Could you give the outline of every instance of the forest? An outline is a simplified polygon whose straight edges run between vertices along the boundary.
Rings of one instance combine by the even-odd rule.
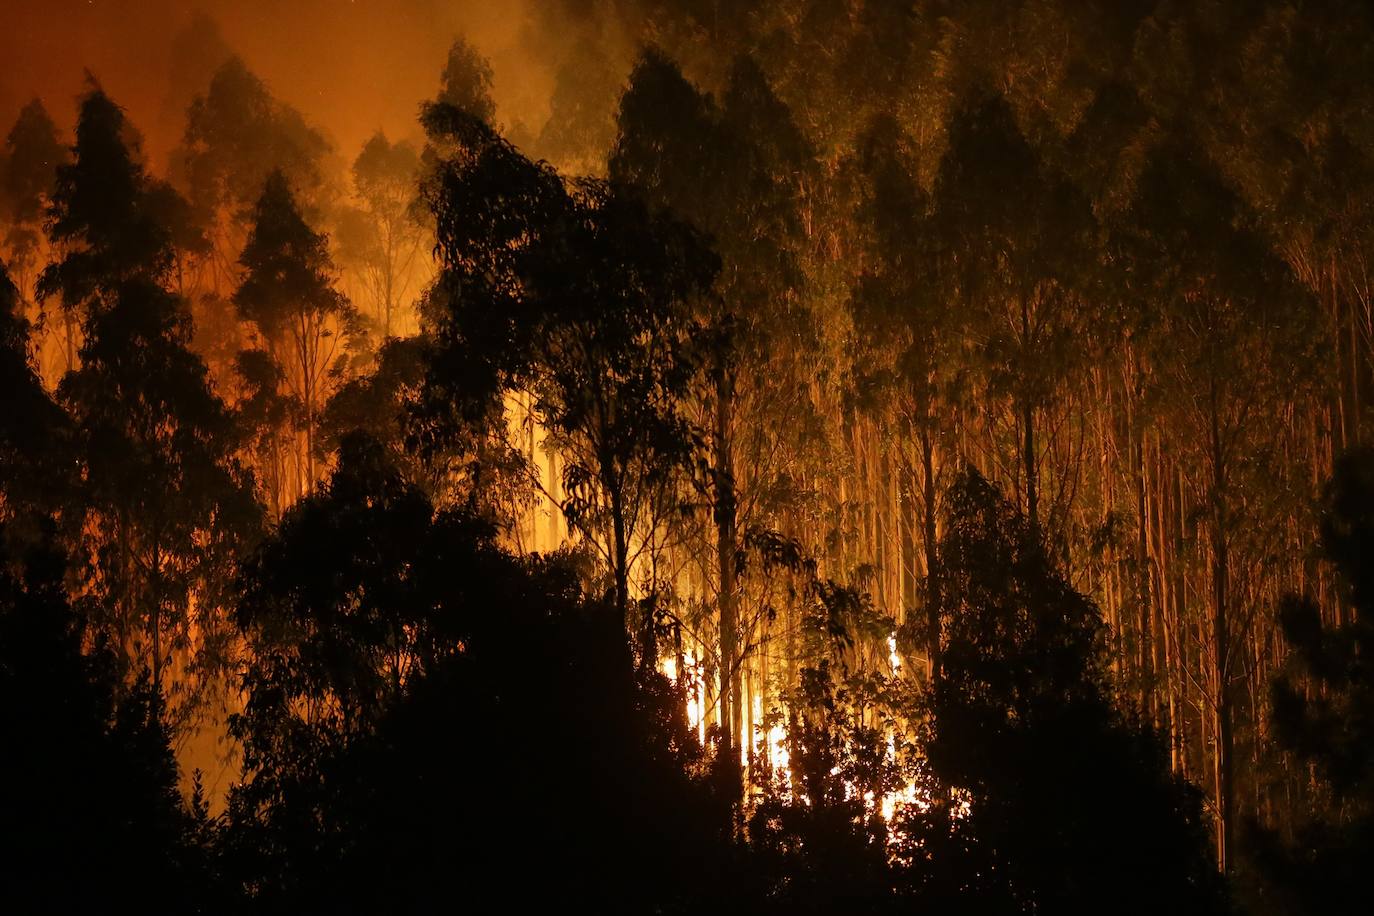
[[[141,0],[166,26],[146,80],[135,37],[35,2],[0,50],[0,314],[0,912],[253,914],[475,912],[1081,914],[1305,916],[1367,912],[1374,847],[1374,6],[1359,0],[541,0],[482,15],[462,0],[304,4],[306,26],[366,15],[377,28],[367,54],[262,36],[250,3],[194,12]],[[388,130],[310,102],[280,67],[298,55],[373,86],[408,119]],[[16,48],[48,28],[74,56],[119,54],[117,73],[26,69]],[[382,77],[415,64],[425,87]]]

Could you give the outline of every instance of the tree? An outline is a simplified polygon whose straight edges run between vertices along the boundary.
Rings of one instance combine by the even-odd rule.
[[[1169,771],[1164,748],[1149,726],[1129,720],[1114,704],[1102,620],[1093,602],[1073,590],[1051,563],[1040,528],[1011,506],[977,471],[965,471],[947,496],[950,514],[938,555],[942,675],[927,692],[929,731],[924,740],[931,773],[948,794],[930,812],[916,812],[905,838],[918,884],[929,881],[940,899],[974,900],[982,912],[1085,912],[1110,899],[1123,912],[1146,914],[1168,907],[1195,913],[1223,912],[1222,882],[1209,857],[1198,792]]]
[[[237,446],[234,418],[209,387],[205,366],[188,348],[192,328],[184,301],[161,285],[173,262],[170,231],[159,221],[158,191],[123,141],[125,125],[121,110],[97,87],[83,97],[72,164],[61,167],[48,219],[53,240],[65,254],[42,272],[40,293],[62,293],[64,305],[83,308],[81,366],[63,379],[57,395],[75,424],[84,467],[85,534],[90,548],[95,589],[102,599],[97,629],[107,633],[133,671],[148,666],[154,695],[163,701],[165,670],[174,652],[184,654],[183,671],[196,671],[199,680],[175,685],[205,691],[215,682],[205,668],[221,654],[223,630],[217,617],[232,557],[241,540],[251,536],[259,520],[250,477],[234,457]],[[194,692],[173,715],[187,714],[198,698]]]
[[[22,297],[26,298],[31,294],[42,243],[42,221],[47,201],[53,190],[57,167],[66,161],[66,151],[59,140],[58,133],[41,100],[36,98],[25,105],[7,136],[3,153],[0,157],[0,214],[7,226],[3,244],[13,277]]]
[[[94,316],[122,284],[137,281],[161,281],[167,276],[174,259],[171,228],[158,219],[162,188],[148,177],[137,148],[131,148],[125,137],[131,132],[122,110],[94,82],[81,100],[73,162],[58,167],[56,183],[47,214],[47,230],[50,242],[60,250],[60,257],[44,268],[37,289],[40,301],[61,295],[63,307]]]
[[[255,205],[270,174],[280,170],[298,192],[312,196],[327,181],[320,162],[330,150],[329,142],[294,109],[276,99],[265,84],[235,55],[218,67],[204,93],[196,96],[189,107],[180,156],[184,165],[186,186],[198,220],[210,230],[213,246],[211,288],[222,295],[238,285],[238,260]]]
[[[762,783],[764,795],[750,813],[746,835],[752,868],[775,912],[845,912],[874,913],[898,911],[903,891],[890,844],[895,838],[886,819],[897,813],[899,795],[910,787],[916,774],[910,745],[897,718],[915,701],[915,683],[892,671],[886,676],[865,670],[856,649],[869,640],[885,641],[895,622],[875,607],[870,595],[819,577],[815,560],[806,557],[798,542],[755,543],[758,558],[775,575],[790,571],[803,587],[805,613],[802,621],[803,659],[795,685],[785,692],[785,757]]]
[[[277,169],[269,174],[254,210],[253,226],[239,261],[245,273],[232,299],[242,319],[255,323],[272,355],[287,372],[288,384],[303,413],[305,475],[300,489],[307,492],[316,482],[316,425],[329,381],[343,373],[344,347],[354,332],[355,311],[349,301],[332,286],[335,272],[326,236],[313,230],[302,217],[285,175]]]
[[[903,466],[919,508],[927,587],[933,590],[938,580],[927,571],[935,569],[940,502],[954,464],[953,437],[958,427],[959,391],[966,382],[967,357],[959,350],[963,329],[954,306],[957,301],[940,274],[940,253],[932,224],[931,203],[919,183],[918,164],[913,142],[891,117],[877,117],[860,139],[854,166],[860,186],[854,216],[860,240],[863,268],[851,291],[850,308],[863,343],[856,359],[857,387],[889,397],[902,429],[911,433],[915,455],[902,448]],[[927,652],[929,678],[939,676],[939,597],[931,590],[923,596],[925,614],[920,633]]]
[[[532,291],[553,308],[539,344],[540,363],[535,383],[536,410],[565,453],[563,510],[570,524],[594,542],[611,574],[613,603],[636,636],[640,662],[649,666],[656,660],[652,600],[644,603],[642,620],[630,620],[630,577],[639,557],[652,557],[662,524],[678,509],[678,476],[692,460],[693,435],[680,406],[698,369],[691,346],[694,327],[687,305],[708,288],[718,265],[690,228],[664,217],[651,217],[640,203],[602,185],[588,184],[581,189],[586,196],[574,200],[574,221],[552,252],[554,257],[537,265]],[[659,584],[648,580],[650,596]]]
[[[457,36],[450,47],[441,76],[441,87],[436,101],[441,104],[452,106],[494,127],[495,104],[491,96],[493,74],[489,62],[461,36]]]
[[[420,153],[407,141],[392,143],[379,130],[364,146],[352,166],[354,190],[362,206],[347,211],[339,226],[340,258],[356,265],[373,300],[385,339],[394,336],[394,323],[415,278],[414,271],[425,240],[424,229],[415,218],[421,163]]]
[[[702,777],[702,751],[686,729],[680,696],[655,673],[633,668],[624,632],[609,612],[585,600],[567,558],[514,557],[498,547],[493,527],[464,507],[438,512],[366,436],[350,435],[331,480],[291,509],[279,529],[245,565],[240,620],[258,661],[245,676],[247,704],[233,726],[245,745],[245,778],[231,793],[229,858],[263,910],[277,913],[307,904],[427,912],[459,893],[500,894],[525,902],[572,893],[615,909],[676,908],[713,890],[699,881],[700,868],[718,875],[730,860],[719,816],[724,809]],[[530,867],[514,848],[555,849],[529,883]]]
[[[1298,399],[1311,379],[1314,338],[1310,297],[1254,227],[1252,215],[1209,165],[1194,139],[1183,133],[1161,141],[1140,178],[1123,249],[1137,279],[1136,305],[1156,329],[1150,336],[1157,394],[1169,405],[1169,422],[1190,460],[1194,512],[1203,522],[1207,560],[1209,617],[1203,636],[1211,664],[1207,674],[1215,740],[1213,785],[1218,817],[1218,862],[1230,869],[1236,821],[1235,752],[1236,688],[1243,673],[1239,660],[1257,608],[1243,602],[1237,555],[1272,523],[1261,514],[1266,504],[1257,494],[1271,492],[1282,444],[1264,421]]]
[[[1289,654],[1272,685],[1273,720],[1279,744],[1305,766],[1315,779],[1312,791],[1302,800],[1307,813],[1288,842],[1277,831],[1260,829],[1256,836],[1267,884],[1303,913],[1331,912],[1359,899],[1367,880],[1366,865],[1374,848],[1374,731],[1367,713],[1374,701],[1374,682],[1369,669],[1369,653],[1374,650],[1374,572],[1368,563],[1374,543],[1374,452],[1364,447],[1343,454],[1324,492],[1319,551],[1340,577],[1342,611],[1335,621],[1325,617],[1310,596],[1288,595],[1278,611]]]
[[[581,182],[570,191],[547,166],[531,163],[481,121],[451,106],[436,104],[426,108],[426,127],[451,139],[455,155],[439,163],[424,192],[435,217],[446,313],[440,315],[424,399],[430,410],[452,414],[456,402],[466,423],[498,416],[506,392],[524,391],[533,397],[536,416],[566,452],[563,511],[604,560],[614,605],[640,639],[641,662],[652,663],[652,621],[630,619],[630,574],[637,555],[651,549],[690,445],[687,426],[677,407],[695,370],[687,346],[692,328],[684,304],[707,289],[716,266],[694,231],[665,217],[650,215],[641,203],[600,182]]]
[[[350,380],[337,390],[326,405],[320,420],[320,443],[325,453],[336,454],[349,433],[363,432],[377,441],[410,483],[417,485],[438,505],[445,505],[462,495],[461,454],[442,450],[434,450],[422,456],[412,445],[411,410],[422,388],[433,345],[427,334],[414,337],[389,339],[380,347],[373,372]]]
[[[258,349],[241,350],[235,358],[234,367],[241,393],[235,408],[240,428],[252,457],[256,481],[264,493],[270,519],[277,520],[297,494],[300,475],[300,453],[293,446],[302,412],[299,399],[286,390],[285,371],[269,351]]]
[[[765,637],[754,636],[769,608],[764,600],[751,609],[738,570],[745,531],[772,528],[778,519],[764,516],[763,507],[783,485],[789,449],[757,431],[783,428],[801,413],[799,371],[781,340],[812,333],[796,296],[801,283],[801,209],[805,184],[815,171],[811,150],[757,65],[747,56],[733,61],[722,106],[688,82],[674,62],[652,49],[636,63],[616,117],[619,130],[609,163],[610,179],[646,201],[655,211],[687,221],[708,236],[722,262],[710,295],[695,297],[688,305],[704,329],[702,355],[705,385],[690,392],[686,408],[703,433],[709,461],[695,484],[710,512],[709,531],[686,549],[710,556],[701,576],[713,590],[722,733],[727,749],[734,746],[743,723],[741,676],[748,646],[760,647]]]
[[[35,368],[31,353],[31,324],[23,315],[20,294],[0,262],[0,389],[6,392],[6,409],[0,417],[0,522],[10,536],[33,538],[46,522],[50,522],[63,510],[76,509],[69,503],[76,486],[77,469],[69,419],[44,388]]]
[[[157,128],[159,136],[174,137],[185,130],[188,111],[198,96],[204,95],[218,70],[234,57],[234,52],[225,39],[217,21],[203,9],[191,10],[189,16],[171,36],[165,93],[157,118]],[[174,149],[168,164],[170,176],[175,182],[184,177],[185,162],[180,155],[181,151]]]
[[[581,34],[566,47],[565,58],[557,67],[554,86],[550,99],[550,114],[532,146],[534,154],[554,162],[562,172],[578,175],[605,175],[607,154],[615,142],[617,101],[623,90],[623,73],[599,37]],[[567,39],[560,34],[559,46]]]
[[[934,208],[944,294],[967,304],[972,313],[971,331],[978,345],[988,396],[1009,399],[1016,444],[1017,488],[1032,524],[1048,523],[1041,508],[1043,433],[1037,434],[1040,415],[1053,404],[1063,382],[1086,353],[1075,265],[1091,225],[1091,213],[1075,188],[1043,161],[1023,135],[1005,98],[974,92],[955,113],[949,126],[949,144],[936,178]],[[1062,515],[1064,506],[1050,507]]]
[[[0,882],[6,907],[16,912],[77,911],[115,907],[129,911],[163,909],[183,911],[221,904],[204,841],[208,829],[199,799],[188,809],[178,790],[178,772],[160,699],[146,676],[125,684],[116,655],[85,623],[98,615],[70,606],[62,579],[68,560],[47,543],[16,554],[0,548],[0,731],[8,749],[0,759]],[[8,531],[0,527],[0,543],[13,544]]]

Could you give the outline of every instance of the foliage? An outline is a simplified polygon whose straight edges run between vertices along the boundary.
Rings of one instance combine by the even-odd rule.
[[[442,74],[440,91],[436,101],[440,104],[451,106],[487,124],[494,124],[495,104],[491,97],[492,81],[491,65],[461,36],[456,38],[450,47]]]
[[[202,813],[186,807],[177,788],[178,774],[161,703],[146,675],[128,684],[120,675],[118,658],[101,639],[91,645],[87,609],[70,606],[62,579],[67,560],[47,544],[20,556],[6,552],[0,562],[0,728],[8,749],[0,759],[0,886],[6,907],[14,912],[69,911],[108,908],[184,911],[218,906],[212,858],[203,842],[206,832]]]
[[[1256,835],[1267,886],[1301,913],[1328,912],[1358,898],[1366,878],[1364,866],[1374,845],[1374,734],[1369,717],[1374,688],[1369,669],[1369,653],[1374,647],[1374,624],[1368,615],[1374,592],[1369,559],[1374,537],[1374,455],[1365,447],[1343,455],[1325,492],[1320,544],[1323,558],[1335,566],[1340,576],[1344,612],[1337,621],[1326,620],[1312,599],[1290,595],[1279,608],[1280,623],[1290,648],[1287,663],[1272,684],[1274,723],[1279,744],[1311,770],[1315,783],[1307,814],[1289,841],[1273,831]]]
[[[939,549],[942,672],[928,696],[929,734],[923,741],[931,775],[946,794],[915,821],[933,820],[935,836],[965,851],[954,857],[923,845],[920,833],[907,837],[914,870],[941,900],[970,899],[984,912],[1079,912],[1110,896],[1118,910],[1146,914],[1171,906],[1187,912],[1222,912],[1222,885],[1209,857],[1198,792],[1170,772],[1157,737],[1149,727],[1129,719],[1114,705],[1100,614],[1091,601],[1074,591],[1049,562],[1040,531],[973,470],[958,478],[949,497],[950,519]]]
[[[245,743],[245,780],[232,794],[229,856],[264,912],[285,912],[304,904],[423,912],[459,893],[534,903],[573,895],[612,908],[677,908],[709,890],[695,881],[700,868],[728,865],[714,813],[726,810],[708,789],[701,750],[685,727],[680,695],[656,674],[633,670],[620,627],[582,596],[574,572],[558,559],[515,558],[497,546],[489,525],[462,510],[435,512],[420,491],[405,483],[377,444],[355,436],[345,440],[338,469],[327,486],[298,505],[245,569],[241,611],[256,663],[244,673],[248,704],[233,726]],[[517,850],[545,850],[541,883],[520,882],[528,862]]]
[[[268,349],[285,372],[286,381],[301,411],[299,422],[304,431],[305,474],[302,486],[307,490],[315,483],[316,427],[330,381],[346,373],[349,350],[358,334],[356,309],[333,285],[335,270],[325,235],[314,231],[303,218],[286,177],[279,169],[270,173],[255,206],[251,231],[239,260],[244,275],[232,298],[241,318],[256,325]]]
[[[44,271],[40,289],[61,293],[68,307],[85,306],[80,367],[64,377],[57,395],[72,418],[84,467],[79,502],[86,515],[83,530],[92,565],[91,583],[104,600],[99,626],[134,668],[149,667],[155,694],[164,689],[163,674],[176,652],[189,670],[202,669],[222,657],[224,628],[217,612],[237,544],[254,533],[259,517],[250,477],[236,460],[237,432],[233,416],[210,388],[203,362],[188,349],[192,326],[183,301],[159,284],[171,264],[171,233],[159,219],[156,191],[122,140],[123,114],[99,89],[93,89],[83,100],[73,164],[61,168],[49,218],[54,239],[64,242],[65,255]],[[179,684],[194,695],[212,687],[214,679],[202,670],[198,679]],[[174,715],[184,715],[194,704],[174,707]]]
[[[672,474],[686,462],[690,432],[676,405],[695,372],[690,350],[691,326],[684,304],[708,287],[716,265],[692,230],[668,218],[649,214],[641,204],[603,183],[585,181],[570,189],[546,166],[529,162],[485,124],[457,108],[437,103],[426,108],[427,127],[456,141],[455,155],[439,163],[424,191],[435,218],[442,273],[438,282],[447,307],[435,331],[437,348],[426,383],[423,405],[431,412],[427,435],[434,442],[493,416],[506,392],[528,392],[543,426],[567,448],[564,512],[598,548],[611,574],[614,607],[629,612],[629,578],[634,544],[654,533]],[[632,628],[649,626],[626,618]]]

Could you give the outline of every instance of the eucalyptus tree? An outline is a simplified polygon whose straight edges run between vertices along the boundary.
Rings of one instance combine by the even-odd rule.
[[[49,526],[54,517],[71,508],[70,499],[75,490],[78,470],[72,445],[70,420],[44,387],[35,367],[31,324],[25,317],[20,293],[0,261],[0,390],[5,391],[6,408],[0,416],[0,520],[7,535],[18,540],[29,540]]]
[[[0,761],[0,874],[6,908],[16,911],[167,908],[183,912],[225,902],[215,883],[205,840],[211,833],[199,793],[188,807],[180,793],[172,736],[162,716],[163,704],[146,677],[130,685],[121,679],[119,659],[90,623],[100,616],[70,599],[66,584],[67,558],[49,542],[16,551],[6,523],[0,527],[0,626],[0,731],[8,748]],[[79,878],[73,878],[73,862],[79,862]]]
[[[631,572],[638,556],[652,549],[655,533],[672,507],[675,478],[690,456],[691,436],[679,403],[696,370],[689,344],[693,327],[685,304],[709,286],[716,265],[695,232],[665,217],[650,215],[638,201],[603,183],[584,181],[569,189],[547,165],[531,163],[483,122],[460,109],[441,103],[426,107],[426,127],[444,137],[453,155],[439,162],[424,191],[436,221],[443,309],[437,316],[436,347],[423,396],[432,416],[480,426],[499,416],[505,392],[526,391],[532,396],[536,417],[565,453],[563,511],[604,561],[614,605],[635,638],[644,664],[653,662],[652,601],[635,620],[630,602]]]
[[[911,140],[893,118],[882,116],[875,118],[860,138],[853,165],[858,189],[854,215],[862,267],[851,292],[849,305],[859,337],[855,371],[861,388],[875,390],[892,404],[903,435],[909,435],[915,446],[914,456],[902,447],[903,466],[920,511],[925,570],[935,569],[938,525],[946,479],[959,460],[955,447],[960,391],[972,366],[962,346],[965,327],[948,287],[941,284],[941,254],[932,224],[931,201],[919,182],[918,155]],[[939,596],[929,590],[923,599],[926,614],[920,632],[928,656],[928,675],[935,678],[939,669]],[[927,588],[934,589],[937,579],[926,575]]]
[[[550,114],[530,149],[533,153],[554,163],[561,170],[570,174],[605,175],[607,157],[615,141],[617,101],[624,89],[624,65],[616,54],[610,53],[600,35],[598,22],[574,22],[560,25],[578,31],[569,44],[562,30],[552,50],[562,54],[562,61],[557,66],[550,101]],[[539,8],[542,15],[555,9],[551,5]]]
[[[40,99],[35,98],[25,105],[8,134],[0,158],[0,217],[5,224],[3,244],[12,279],[24,300],[31,296],[43,242],[42,223],[47,201],[53,190],[57,168],[67,159],[67,151],[59,140],[58,131]]]
[[[211,234],[213,258],[209,287],[221,294],[228,294],[238,283],[238,259],[257,200],[270,173],[280,169],[299,192],[312,195],[328,182],[324,161],[331,150],[328,140],[297,111],[275,98],[264,83],[235,55],[218,67],[205,90],[192,100],[179,153],[187,192],[197,217]]]
[[[241,318],[256,325],[268,350],[285,370],[289,388],[300,404],[304,441],[302,493],[315,484],[316,426],[332,380],[343,374],[347,359],[347,347],[355,333],[356,313],[351,303],[334,288],[335,269],[325,235],[312,229],[301,214],[295,196],[284,173],[276,169],[268,175],[253,212],[253,225],[239,261],[244,275],[232,298]]]
[[[271,520],[279,520],[299,491],[299,451],[295,448],[302,412],[300,400],[288,388],[285,371],[269,350],[251,348],[238,351],[233,362],[238,394],[235,410],[245,449],[251,457],[256,482]]]
[[[335,455],[350,432],[364,431],[374,438],[409,482],[421,488],[436,505],[445,506],[461,495],[461,475],[454,466],[462,460],[460,453],[447,450],[431,450],[423,454],[412,446],[412,426],[410,412],[423,385],[433,345],[427,334],[388,340],[378,349],[375,368],[369,373],[351,379],[339,387],[330,398],[320,416],[319,445],[323,453]]]
[[[1223,868],[1232,868],[1237,815],[1235,780],[1235,716],[1238,686],[1243,674],[1241,648],[1251,632],[1256,608],[1244,603],[1244,582],[1236,582],[1248,551],[1264,550],[1263,534],[1274,522],[1265,512],[1269,497],[1279,496],[1282,441],[1271,425],[1301,398],[1313,379],[1313,348],[1318,341],[1312,298],[1255,227],[1254,215],[1220,177],[1185,128],[1159,142],[1142,172],[1129,214],[1128,263],[1136,280],[1136,303],[1157,325],[1151,356],[1157,395],[1164,401],[1171,440],[1182,453],[1207,556],[1207,624],[1201,636],[1211,663],[1205,679],[1215,742],[1212,779],[1218,817],[1217,852]]]
[[[570,556],[518,556],[501,547],[497,527],[470,506],[438,510],[367,435],[349,434],[330,480],[290,510],[281,526],[245,564],[239,619],[259,662],[244,671],[245,707],[232,723],[245,748],[243,778],[231,789],[224,847],[229,868],[262,912],[321,907],[431,913],[474,889],[541,907],[572,892],[616,911],[702,909],[698,901],[720,899],[735,852],[725,827],[729,808],[707,776],[703,750],[689,732],[680,696],[656,671],[636,668],[613,609],[586,596]],[[563,851],[538,871],[541,880],[528,887],[529,864],[510,850],[530,845]],[[541,799],[525,809],[521,800],[535,786]]]
[[[352,165],[351,174],[359,205],[342,212],[337,231],[340,261],[357,269],[372,300],[384,339],[394,337],[400,312],[415,281],[427,235],[417,217],[418,187],[421,171],[421,153],[408,141],[391,142],[380,130],[368,140]]]
[[[950,487],[948,522],[938,550],[942,674],[926,694],[928,772],[942,787],[929,811],[914,811],[902,830],[898,853],[913,869],[912,880],[940,899],[992,913],[1082,912],[1086,901],[1112,900],[1114,909],[1144,916],[1172,906],[1189,913],[1227,913],[1224,884],[1210,856],[1200,792],[1170,770],[1164,746],[1150,727],[1131,719],[1116,703],[1104,621],[1094,602],[1075,591],[1054,564],[1040,528],[971,468]]]
[[[1042,460],[1047,444],[1042,420],[1074,370],[1085,358],[1086,313],[1080,306],[1077,271],[1091,227],[1091,213],[1086,202],[1065,177],[1057,173],[1026,140],[1006,99],[974,90],[953,115],[949,128],[949,145],[941,161],[934,189],[934,217],[944,290],[970,312],[987,398],[989,433],[996,436],[996,399],[1009,401],[1010,425],[1015,434],[1015,486],[1033,526],[1048,522],[1041,508]]]
[[[493,73],[490,63],[463,36],[457,36],[450,46],[441,76],[440,90],[436,101],[440,104],[452,106],[490,125],[495,125],[496,107],[491,95],[493,83]]]
[[[1335,567],[1346,612],[1338,622],[1327,621],[1311,595],[1289,595],[1280,603],[1279,616],[1289,653],[1272,685],[1273,719],[1278,744],[1308,767],[1312,778],[1301,799],[1291,837],[1273,828],[1259,832],[1259,863],[1264,869],[1264,882],[1304,913],[1330,912],[1358,899],[1366,883],[1365,867],[1374,844],[1374,732],[1367,711],[1374,700],[1374,683],[1367,660],[1374,647],[1374,580],[1368,560],[1374,545],[1374,454],[1367,446],[1342,455],[1322,496],[1319,546],[1322,559]]]
[[[60,167],[48,218],[50,240],[63,257],[46,267],[39,281],[40,296],[61,295],[64,307],[80,310],[83,334],[79,367],[63,378],[57,394],[74,422],[81,455],[86,545],[92,566],[92,585],[106,611],[96,623],[123,653],[129,668],[150,668],[154,694],[163,696],[165,671],[174,652],[183,656],[182,672],[198,676],[173,685],[180,690],[207,690],[214,680],[205,669],[223,648],[221,619],[228,569],[241,540],[253,534],[260,518],[250,476],[234,457],[238,444],[234,417],[211,389],[203,362],[188,349],[192,326],[185,302],[164,286],[174,260],[171,230],[159,220],[169,191],[154,184],[126,140],[124,112],[96,86],[82,98],[72,163]]]
[[[796,443],[779,443],[780,432],[804,413],[797,345],[815,334],[802,303],[803,196],[815,169],[812,152],[755,62],[744,56],[733,61],[721,103],[699,91],[663,53],[650,49],[637,63],[619,107],[617,137],[609,163],[610,178],[659,211],[688,221],[711,239],[722,264],[712,291],[690,304],[706,331],[705,388],[693,392],[692,405],[705,436],[710,461],[697,483],[711,514],[712,531],[702,552],[712,548],[710,573],[702,577],[714,588],[722,732],[729,749],[743,725],[741,671],[767,603],[750,616],[738,573],[746,530],[774,528],[780,521],[764,510],[782,487]]]

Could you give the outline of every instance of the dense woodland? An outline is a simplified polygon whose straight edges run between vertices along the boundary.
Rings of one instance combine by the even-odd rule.
[[[1315,914],[1359,911],[1374,847],[1374,137],[1374,10],[1361,1],[558,0],[529,11],[556,79],[547,124],[505,123],[483,55],[457,36],[409,139],[376,134],[360,150],[339,149],[197,16],[177,39],[186,104],[181,142],[167,163],[146,160],[138,128],[92,74],[74,109],[28,104],[0,148],[0,887],[7,912],[393,912],[590,905],[610,912]]]

